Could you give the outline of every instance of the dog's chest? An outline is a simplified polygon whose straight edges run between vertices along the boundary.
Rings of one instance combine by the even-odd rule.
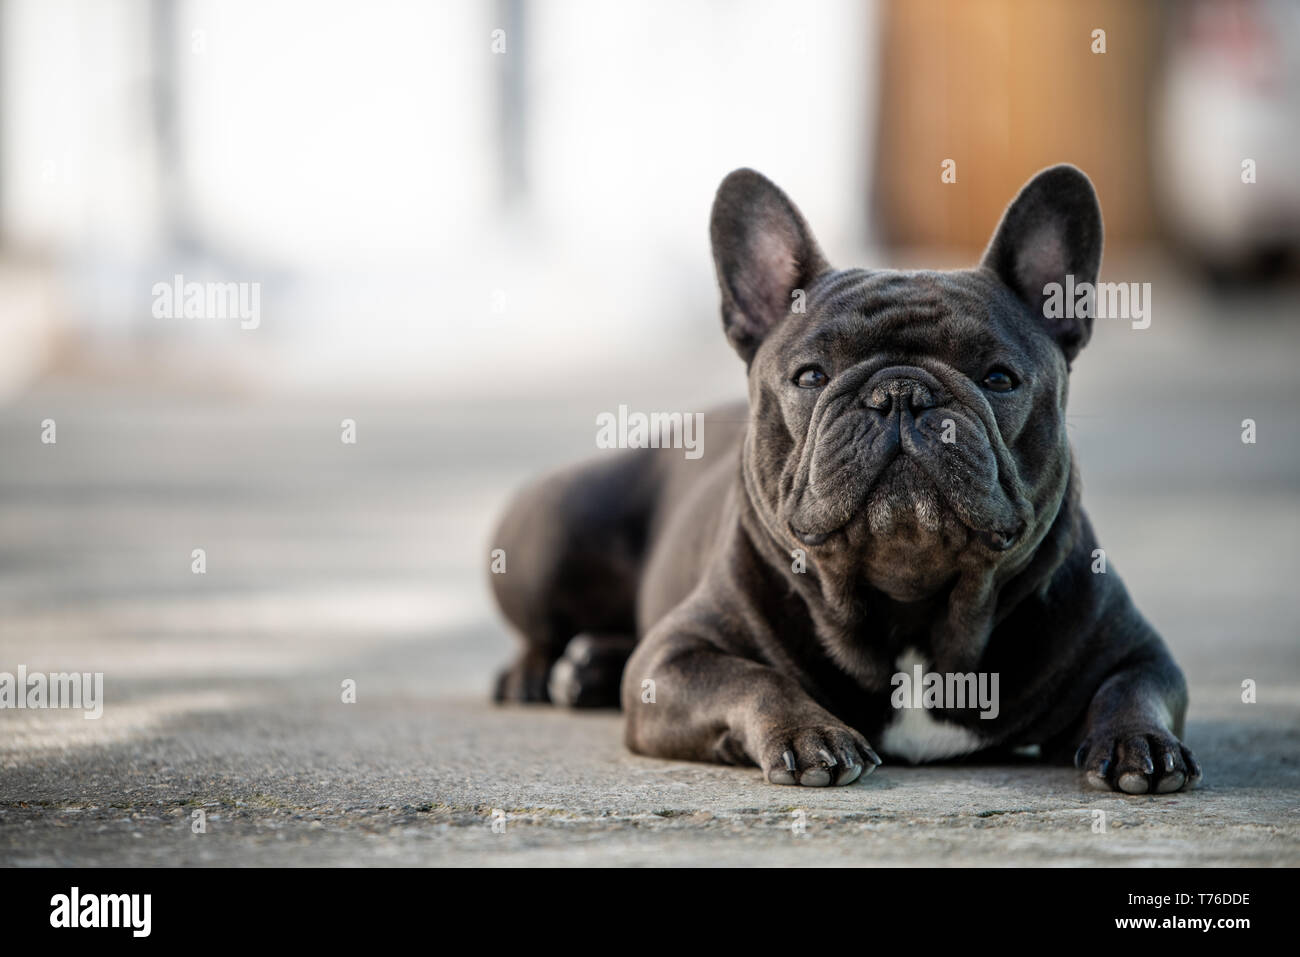
[[[903,707],[894,709],[894,717],[880,735],[879,746],[888,753],[913,763],[951,758],[972,753],[981,749],[986,743],[981,736],[964,727],[937,719],[925,707]],[[896,660],[897,673],[910,677],[915,674],[918,664],[922,673],[927,671],[926,663],[917,651],[909,649]]]

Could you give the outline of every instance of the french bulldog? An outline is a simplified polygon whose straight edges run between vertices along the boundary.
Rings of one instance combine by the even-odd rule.
[[[891,757],[913,762],[1026,751],[1078,767],[1087,786],[1130,793],[1169,793],[1199,784],[1203,772],[1181,739],[1187,700],[1186,682],[1158,634],[1137,611],[1085,516],[1065,419],[1069,369],[1093,331],[1087,308],[1065,319],[1043,305],[1051,283],[1095,283],[1102,255],[1102,219],[1094,188],[1081,170],[1061,164],[1034,175],[1007,209],[978,268],[954,271],[834,270],[792,200],[757,171],[738,169],[722,181],[712,210],[711,233],[725,335],[748,369],[748,404],[706,416],[707,453],[694,462],[673,449],[631,448],[543,479],[515,497],[495,535],[511,564],[491,580],[500,608],[524,638],[524,652],[497,679],[496,699],[624,708],[627,747],[642,755],[758,766],[774,785],[849,785]]]

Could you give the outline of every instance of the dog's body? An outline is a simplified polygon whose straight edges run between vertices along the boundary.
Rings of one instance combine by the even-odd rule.
[[[608,705],[623,701],[629,747],[650,755],[759,765],[774,784],[847,784],[880,762],[868,739],[887,754],[917,762],[989,750],[1038,745],[1048,757],[1074,757],[1092,785],[1134,792],[1177,790],[1201,777],[1194,759],[1179,741],[1187,698],[1182,675],[1101,554],[1082,508],[1064,424],[1068,364],[1091,335],[1090,318],[1047,318],[1041,305],[1044,284],[1057,279],[1096,280],[1102,225],[1090,183],[1073,167],[1056,167],[1037,176],[1011,206],[980,269],[948,272],[830,270],[799,212],[777,188],[750,170],[733,173],[720,188],[711,225],[727,336],[749,366],[750,404],[706,415],[707,455],[694,461],[671,449],[634,449],[549,478],[528,489],[512,504],[494,542],[509,555],[510,573],[493,577],[499,603],[526,639],[524,654],[498,680],[497,699]],[[963,700],[898,690],[913,678],[932,673],[951,691],[993,678],[996,702]]]

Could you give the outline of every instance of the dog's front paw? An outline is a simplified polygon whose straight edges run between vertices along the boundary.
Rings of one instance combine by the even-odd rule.
[[[1104,732],[1093,733],[1080,745],[1075,756],[1075,765],[1084,771],[1086,782],[1091,787],[1103,790],[1116,790],[1132,794],[1167,793],[1198,786],[1202,779],[1202,771],[1192,752],[1170,733],[1162,730],[1151,731],[1130,730],[1116,733]]]
[[[782,785],[821,786],[850,784],[864,773],[870,774],[881,761],[862,735],[843,725],[815,725],[780,729],[767,735],[761,750],[761,766],[769,782]]]

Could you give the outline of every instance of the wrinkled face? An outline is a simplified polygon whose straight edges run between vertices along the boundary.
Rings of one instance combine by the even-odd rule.
[[[911,273],[851,271],[825,273],[808,290],[806,312],[781,323],[757,350],[750,368],[752,423],[746,454],[765,512],[793,547],[804,547],[814,561],[858,566],[874,586],[903,601],[926,597],[954,578],[960,560],[996,563],[1034,537],[1038,509],[1058,504],[1069,462],[1064,423],[1065,357],[1006,287],[988,271]]]
[[[1041,542],[1057,512],[1068,481],[1070,458],[1064,416],[1069,364],[1090,335],[1090,318],[1047,319],[1041,306],[1047,284],[1074,275],[1076,283],[1095,280],[1102,250],[1100,214],[1087,177],[1071,167],[1055,167],[1037,175],[1011,204],[979,269],[947,272],[831,270],[798,211],[776,187],[753,171],[739,170],[724,181],[713,210],[712,234],[727,336],[749,366],[751,421],[744,454],[744,475],[750,499],[767,532],[785,548],[803,548],[811,564],[836,571],[837,582],[862,578],[896,600],[913,601],[938,593],[962,571],[983,574],[1024,563]]]

